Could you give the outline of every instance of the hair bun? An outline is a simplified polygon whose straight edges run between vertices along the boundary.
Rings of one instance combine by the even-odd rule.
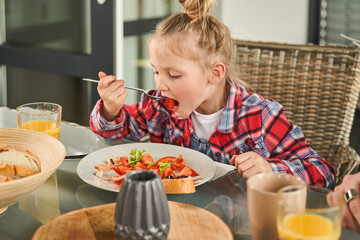
[[[209,13],[211,9],[215,2],[215,0],[178,0],[183,6],[186,13],[190,18],[194,19],[203,17]]]

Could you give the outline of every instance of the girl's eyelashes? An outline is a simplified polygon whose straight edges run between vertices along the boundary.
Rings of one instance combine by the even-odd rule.
[[[173,75],[169,73],[168,72],[168,76],[171,78],[175,79],[180,77],[182,75]]]
[[[168,77],[171,78],[175,79],[180,77],[182,75],[170,74],[172,73],[167,73]],[[157,71],[154,71],[153,73],[154,75],[158,75],[161,74]]]

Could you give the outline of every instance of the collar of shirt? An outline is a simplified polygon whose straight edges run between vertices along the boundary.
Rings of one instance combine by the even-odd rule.
[[[228,100],[223,112],[221,118],[217,131],[223,133],[227,133],[232,132],[234,128],[236,125],[237,120],[237,116],[239,116],[239,112],[242,105],[242,99],[246,98],[249,95],[243,86],[238,85],[234,83],[235,84],[230,84],[230,88]]]

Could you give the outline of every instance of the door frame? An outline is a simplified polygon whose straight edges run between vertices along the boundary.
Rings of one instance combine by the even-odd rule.
[[[96,0],[91,0],[91,55],[81,54],[77,54],[58,51],[16,46],[6,43],[6,41],[0,45],[0,65],[8,65],[39,70],[44,71],[67,75],[80,78],[85,77],[97,78],[97,73],[99,69],[109,72],[113,72],[114,46],[114,33],[113,10],[114,0],[107,0],[103,5],[98,4]]]
[[[320,4],[321,6],[320,0],[310,0],[309,3],[309,8],[308,22],[308,26],[307,43],[318,44],[319,44],[319,34],[320,14]]]
[[[0,44],[0,80],[3,79],[0,84],[3,95],[3,105],[6,105],[6,69],[6,65],[37,70],[42,71],[55,73],[68,76],[81,78],[85,77],[90,78],[96,78],[99,70],[111,73],[114,72],[114,45],[115,36],[114,29],[114,10],[115,0],[108,0],[103,3],[101,3],[96,0],[90,0],[90,4],[91,54],[82,54],[43,49],[18,46],[6,43],[6,36]],[[93,106],[99,97],[93,84],[90,88],[90,94],[91,98],[90,103]],[[3,13],[5,13],[5,0],[0,0],[1,5]],[[1,21],[3,25],[0,29],[5,27],[5,22]],[[5,14],[1,14],[5,20]]]

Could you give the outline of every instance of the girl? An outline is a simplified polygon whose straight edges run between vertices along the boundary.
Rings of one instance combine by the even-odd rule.
[[[334,188],[334,175],[332,167],[314,151],[306,141],[299,127],[288,122],[285,116],[284,109],[280,104],[272,100],[264,100],[259,94],[246,92],[246,83],[241,80],[232,59],[232,41],[229,30],[225,25],[208,13],[216,0],[179,0],[185,9],[185,13],[177,13],[159,23],[149,43],[150,62],[154,70],[154,75],[157,91],[149,91],[153,95],[166,97],[175,101],[173,106],[166,100],[154,101],[143,95],[140,102],[132,105],[123,105],[127,95],[124,86],[124,81],[100,72],[99,77],[98,91],[101,98],[93,109],[90,120],[91,129],[101,137],[111,140],[119,140],[125,137],[140,139],[148,134],[152,142],[173,144],[188,147],[203,152],[216,161],[235,165],[244,178],[248,178],[256,174],[266,172],[282,172],[298,176],[309,183]]]

